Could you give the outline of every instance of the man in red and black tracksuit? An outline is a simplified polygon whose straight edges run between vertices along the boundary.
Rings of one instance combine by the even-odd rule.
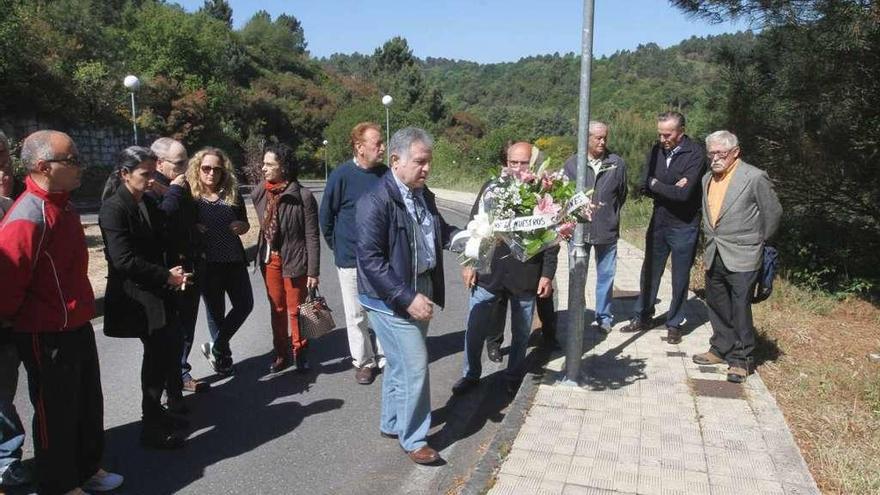
[[[0,301],[0,320],[12,323],[14,340],[27,372],[30,396],[34,409],[33,433],[38,487],[40,494],[84,493],[81,490],[102,491],[115,488],[122,483],[122,477],[99,468],[104,447],[103,424],[103,401],[96,344],[90,320],[95,314],[95,298],[87,276],[88,260],[85,238],[79,215],[69,201],[70,191],[78,187],[82,173],[76,146],[66,134],[53,131],[39,131],[26,138],[20,155],[29,173],[25,191],[16,201],[0,224],[0,279],[5,283]]]

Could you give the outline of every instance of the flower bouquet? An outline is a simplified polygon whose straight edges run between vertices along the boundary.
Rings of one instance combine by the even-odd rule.
[[[504,242],[518,260],[525,261],[566,239],[571,238],[576,222],[589,220],[591,205],[590,198],[592,191],[575,194],[575,184],[567,179],[562,171],[546,172],[548,160],[536,172],[506,168],[485,188],[479,204],[479,212],[469,224],[467,229],[453,239],[452,250],[462,253],[461,260],[463,265],[473,267],[482,272],[488,271],[494,249],[498,242]]]

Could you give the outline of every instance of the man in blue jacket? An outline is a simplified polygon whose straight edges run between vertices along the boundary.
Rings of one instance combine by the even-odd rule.
[[[412,461],[419,464],[434,464],[440,460],[439,454],[427,444],[426,439],[431,423],[431,412],[428,369],[428,356],[425,340],[435,304],[442,307],[444,303],[444,276],[442,252],[458,229],[448,225],[437,210],[434,195],[424,186],[431,170],[433,139],[425,130],[408,126],[395,133],[389,144],[391,173],[387,173],[377,185],[358,201],[356,217],[360,232],[357,242],[357,277],[361,303],[366,310],[369,321],[384,349],[387,362],[382,387],[380,434],[384,437],[397,439]]]
[[[646,237],[646,245],[640,280],[640,293],[635,306],[633,320],[620,331],[625,332],[638,332],[652,328],[656,297],[667,260],[671,256],[672,295],[666,321],[668,344],[677,344],[681,342],[681,329],[686,320],[684,311],[690,272],[695,257],[701,209],[701,178],[704,172],[706,163],[704,150],[685,134],[685,117],[679,112],[663,112],[658,117],[658,141],[649,153],[640,187],[642,193],[653,199],[653,211]]]
[[[322,234],[333,253],[341,289],[349,346],[357,383],[367,385],[374,381],[376,370],[385,364],[384,353],[380,343],[373,345],[364,311],[358,299],[356,260],[356,243],[359,230],[356,220],[356,205],[361,196],[377,185],[388,169],[381,161],[384,155],[385,148],[380,125],[370,122],[361,122],[351,130],[352,158],[336,167],[330,175],[325,187],[319,212]]]

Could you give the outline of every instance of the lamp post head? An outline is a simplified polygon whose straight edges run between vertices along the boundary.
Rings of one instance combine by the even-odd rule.
[[[382,104],[387,107],[391,105],[393,101],[393,98],[389,95],[385,94],[382,98]]]
[[[329,141],[325,139],[322,144],[325,146],[329,144]]]
[[[140,87],[140,81],[135,75],[129,75],[125,77],[123,82],[124,86],[132,92],[137,92]]]

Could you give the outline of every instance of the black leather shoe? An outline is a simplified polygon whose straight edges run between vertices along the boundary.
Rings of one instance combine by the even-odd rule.
[[[149,424],[144,426],[141,434],[140,441],[143,446],[147,448],[166,450],[178,449],[184,446],[184,438],[180,435],[165,428],[158,424]]]
[[[500,348],[500,346],[492,344],[487,344],[487,354],[490,361],[497,363],[502,363],[503,359]]]
[[[681,334],[681,330],[677,328],[669,327],[667,329],[667,344],[677,344],[681,343],[682,339]]]
[[[460,379],[453,385],[452,390],[453,395],[457,396],[462,395],[479,386],[479,380],[477,379],[466,377]]]

